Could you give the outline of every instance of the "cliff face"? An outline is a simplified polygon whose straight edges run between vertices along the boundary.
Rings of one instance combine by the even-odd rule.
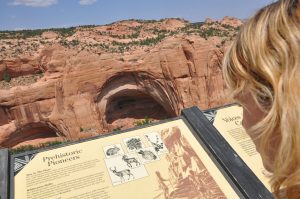
[[[77,53],[73,51],[67,51],[63,48],[58,46],[45,50],[34,60],[29,68],[33,69],[42,64],[46,72],[44,76],[32,85],[15,87],[8,90],[0,90],[0,116],[1,120],[0,135],[0,142],[3,147],[13,146],[29,138],[32,140],[41,138],[40,133],[35,133],[26,129],[47,128],[50,133],[41,137],[48,140],[71,139],[76,139],[110,131],[117,127],[126,126],[133,123],[132,120],[147,117],[157,119],[163,119],[179,115],[181,109],[195,105],[204,109],[220,105],[225,103],[223,80],[220,69],[220,64],[223,54],[222,50],[217,48],[209,42],[200,38],[172,38],[165,41],[155,48],[148,52],[133,54],[126,56],[120,61],[118,56],[108,54],[100,56],[86,53]],[[84,129],[95,129],[91,133],[82,131]],[[16,74],[24,73],[20,70],[15,70]],[[15,60],[15,65],[20,65],[19,60]],[[18,68],[12,65],[12,69]]]
[[[216,46],[216,39],[205,39],[200,37],[179,35],[164,39],[161,43],[150,49],[133,51],[121,54],[115,53],[104,53],[98,54],[67,49],[59,45],[55,45],[43,49],[36,56],[28,58],[4,59],[0,62],[0,73],[8,72],[14,77],[43,72],[43,76],[37,79],[35,83],[29,85],[15,86],[9,89],[0,89],[0,147],[8,147],[52,141],[73,140],[105,133],[114,129],[132,127],[135,121],[146,117],[157,120],[164,119],[180,115],[181,109],[193,106],[197,106],[203,109],[222,105],[228,102],[225,96],[223,78],[221,72],[221,63],[225,49]]]

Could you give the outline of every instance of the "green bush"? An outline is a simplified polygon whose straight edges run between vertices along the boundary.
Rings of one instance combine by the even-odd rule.
[[[119,131],[121,130],[123,126],[118,126],[112,130],[114,131],[112,132]]]
[[[59,41],[60,44],[65,47],[69,47],[69,45],[67,41],[63,39]]]
[[[9,72],[5,71],[3,75],[3,79],[4,81],[9,82],[11,81],[11,74],[10,76]]]
[[[135,127],[136,126],[140,126],[149,124],[153,122],[153,120],[148,118],[146,115],[145,119],[134,122]]]
[[[76,46],[80,44],[79,40],[72,40],[70,43],[71,46]]]

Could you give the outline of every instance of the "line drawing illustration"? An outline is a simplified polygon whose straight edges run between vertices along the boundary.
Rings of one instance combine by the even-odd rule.
[[[138,150],[143,148],[143,145],[141,139],[138,137],[131,137],[133,138],[128,138],[124,139],[124,141],[129,151],[133,151]]]
[[[133,174],[131,173],[130,169],[126,169],[118,171],[117,171],[116,167],[112,168],[114,169],[110,168],[111,172],[112,172],[117,176],[120,178],[121,182],[121,183],[127,181],[129,181],[132,175],[132,179],[134,179],[135,178]],[[127,176],[128,178],[126,179],[123,177]]]
[[[150,135],[145,135],[145,136],[147,139],[153,146],[156,152],[158,152],[164,149],[164,144],[161,140],[161,138],[160,140],[157,134],[156,136],[156,140],[154,141],[151,140],[149,136]]]
[[[117,154],[120,150],[120,148],[115,145],[111,148],[107,149],[106,154],[108,156],[112,156]]]
[[[127,166],[131,168],[132,168],[132,164],[135,163],[135,166],[139,166],[140,164],[140,162],[134,157],[129,158],[127,155],[123,155],[122,158],[123,161],[126,162]]]
[[[132,153],[119,155],[112,157],[111,157],[104,159],[106,166],[107,171],[111,179],[112,185],[118,185],[143,178],[149,176],[145,166],[142,164],[141,160],[136,152]]]
[[[157,157],[152,151],[148,150],[141,150],[137,153],[140,154],[141,154],[142,157],[146,160],[156,160],[157,158]]]
[[[106,157],[107,158],[111,158],[125,154],[124,153],[123,148],[120,143],[113,143],[115,144],[106,145],[108,146],[103,146],[103,150]]]

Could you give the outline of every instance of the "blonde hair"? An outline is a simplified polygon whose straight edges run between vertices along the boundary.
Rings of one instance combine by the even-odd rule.
[[[253,97],[256,103],[266,115],[260,122],[250,129],[250,132],[255,134],[259,140],[259,150],[263,159],[270,161],[272,158],[272,175],[271,184],[276,197],[280,199],[279,188],[285,187],[285,195],[289,198],[300,198],[300,16],[300,6],[298,0],[280,0],[261,9],[243,25],[236,39],[228,50],[225,56],[223,66],[223,72],[225,81],[234,98],[237,99],[246,92],[250,93]],[[276,152],[274,157],[268,157],[270,149]],[[274,140],[280,140],[275,144]]]

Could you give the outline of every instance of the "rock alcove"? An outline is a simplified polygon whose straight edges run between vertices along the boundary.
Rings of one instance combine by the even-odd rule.
[[[135,121],[147,118],[155,120],[160,120],[176,116],[176,105],[171,101],[176,101],[167,95],[166,88],[160,82],[149,74],[144,72],[128,72],[115,75],[108,80],[101,89],[101,93],[97,97],[97,106],[106,126],[113,128],[123,126],[130,127]]]
[[[11,148],[16,147],[18,147],[24,145],[29,145],[37,143],[42,144],[42,143],[58,141],[62,141],[63,137],[58,135],[58,130],[52,127],[45,123],[39,122],[37,123],[33,123],[26,125],[21,128],[20,128],[13,133],[6,137],[6,140],[2,142],[3,147]]]

